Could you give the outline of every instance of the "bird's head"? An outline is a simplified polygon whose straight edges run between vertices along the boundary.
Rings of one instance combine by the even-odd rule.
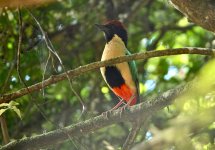
[[[95,24],[97,28],[98,28],[102,31],[104,32],[105,38],[107,43],[111,41],[114,36],[116,35],[121,38],[121,39],[124,43],[126,47],[127,43],[127,32],[125,28],[121,22],[117,20],[113,20],[109,21],[106,23],[102,25],[98,24]]]

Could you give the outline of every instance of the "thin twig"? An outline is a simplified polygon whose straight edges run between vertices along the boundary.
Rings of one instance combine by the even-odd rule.
[[[45,64],[43,73],[42,77],[42,81],[46,80],[45,79],[45,75],[49,61],[51,57],[51,53],[49,50],[49,54],[47,60]],[[45,89],[43,88],[42,91],[43,98],[45,95]],[[42,87],[45,87],[43,85],[42,85]],[[41,83],[43,84],[43,82]]]
[[[5,91],[8,87],[8,82],[15,67],[15,61],[12,61],[10,67],[10,68],[8,72],[7,77],[5,79],[0,91],[1,94],[5,93]]]
[[[49,51],[56,57],[64,71],[65,71],[67,79],[68,79],[70,88],[77,98],[81,104],[82,106],[82,111],[81,115],[83,114],[86,109],[85,105],[84,104],[83,100],[80,95],[76,92],[72,85],[72,83],[71,79],[70,79],[68,74],[63,63],[63,62],[58,54],[54,48],[54,46],[53,46],[51,41],[49,40],[48,36],[44,30],[43,29],[39,22],[36,18],[31,12],[31,11],[27,9],[29,13],[34,20],[37,24],[41,32],[46,45]],[[44,81],[43,79],[42,83]]]
[[[18,16],[19,20],[18,18],[19,22],[19,35],[18,44],[17,53],[16,64],[17,66],[16,67],[19,79],[21,81],[20,69],[19,65],[20,67],[20,56],[21,50],[22,36],[22,18],[20,9],[18,7]]]
[[[86,73],[95,69],[113,64],[134,60],[145,59],[156,57],[166,56],[184,54],[194,54],[205,55],[214,56],[215,50],[206,48],[179,48],[175,49],[169,49],[156,51],[156,50],[148,52],[146,52],[136,53],[129,56],[122,56],[112,59],[104,61],[91,63],[77,68],[58,75],[53,75],[47,79],[42,82],[37,83],[28,87],[28,89],[26,88],[21,89],[15,92],[9,94],[5,94],[0,97],[0,104],[5,102],[6,103],[10,102],[10,101],[18,98],[33,92],[38,91],[52,84],[54,84],[63,80],[67,79],[67,73],[70,78],[71,79]]]

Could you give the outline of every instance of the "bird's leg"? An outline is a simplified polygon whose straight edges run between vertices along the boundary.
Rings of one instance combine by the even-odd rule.
[[[127,107],[131,105],[130,104],[135,97],[135,94],[133,94],[129,100],[123,107]]]
[[[122,99],[120,99],[120,102],[115,105],[110,111],[114,110],[120,107],[122,104],[124,100]]]
[[[130,104],[135,96],[135,94],[133,94],[127,103],[122,107],[121,106],[120,115],[120,119],[122,114],[122,113],[126,108],[130,106]]]
[[[124,101],[123,99],[120,99],[120,102],[118,103],[111,109],[102,113],[102,115],[104,115],[107,119],[108,117],[107,118],[108,114],[109,113],[110,113],[114,110],[115,110],[121,106]]]

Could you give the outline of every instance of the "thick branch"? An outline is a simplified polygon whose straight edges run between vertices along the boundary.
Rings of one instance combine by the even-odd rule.
[[[165,107],[172,103],[173,100],[183,92],[186,91],[188,86],[180,86],[178,87],[170,90],[162,94],[155,98],[151,98],[146,100],[146,102],[142,103],[139,104],[129,108],[122,112],[119,110],[113,111],[108,118],[103,115],[98,116],[88,120],[63,128],[65,129],[60,129],[56,130],[46,133],[43,134],[30,137],[24,138],[20,140],[12,142],[2,147],[1,150],[24,149],[36,149],[45,148],[51,145],[57,144],[67,140],[68,138],[65,132],[71,136],[72,138],[74,137],[83,136],[104,127],[110,125],[114,123],[121,122],[130,121],[135,118],[135,119],[140,118],[146,118],[148,117],[157,111],[160,110]]]
[[[212,0],[170,0],[175,7],[177,9],[183,13],[184,15],[188,17],[188,19],[200,26],[210,31],[215,32],[215,2]]]
[[[38,91],[50,85],[66,79],[68,74],[70,78],[73,78],[81,75],[85,73],[101,67],[110,65],[111,64],[122,63],[120,62],[135,60],[142,59],[146,59],[156,57],[173,55],[186,54],[194,54],[205,55],[209,55],[213,56],[214,54],[214,50],[205,48],[178,48],[176,49],[171,49],[155,51],[145,52],[133,54],[129,56],[123,56],[112,59],[106,61],[98,62],[91,63],[87,65],[81,66],[77,68],[58,75],[53,75],[47,79],[42,82],[40,82],[28,87],[28,89],[26,88],[21,89],[15,92],[8,94],[6,94],[0,97],[0,104],[10,102],[10,101],[23,96],[29,94],[29,92],[33,92]]]

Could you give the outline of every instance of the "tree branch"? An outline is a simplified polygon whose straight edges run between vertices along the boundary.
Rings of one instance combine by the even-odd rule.
[[[123,145],[122,150],[128,150],[132,148],[130,147],[132,147],[136,137],[143,123],[143,121],[138,120],[134,122],[133,121],[131,131],[129,133],[127,138],[126,139],[125,143]]]
[[[24,7],[28,6],[28,7],[32,6],[36,6],[46,4],[52,2],[54,2],[54,0],[45,0],[47,1],[39,0],[29,0],[17,1],[9,0],[7,1],[0,1],[0,7],[4,8],[5,7],[15,8],[20,7]]]
[[[188,19],[197,24],[210,31],[215,32],[215,2],[212,0],[170,0],[174,7],[184,14],[184,15],[188,17]]]
[[[9,135],[6,121],[3,115],[0,116],[0,121],[2,133],[2,137],[3,137],[4,144],[6,144],[10,142],[10,138]]]
[[[0,104],[2,103],[6,103],[10,102],[10,101],[28,94],[33,92],[38,91],[50,85],[58,82],[67,79],[67,75],[72,79],[85,73],[101,67],[123,62],[128,61],[134,60],[145,59],[156,57],[167,56],[171,55],[188,54],[194,54],[205,55],[214,56],[215,50],[206,48],[178,48],[174,49],[169,49],[156,51],[156,50],[148,52],[144,52],[133,54],[129,56],[123,56],[112,59],[106,61],[98,62],[91,63],[77,68],[58,75],[53,75],[47,79],[42,82],[37,83],[28,87],[29,88],[23,88],[15,92],[9,94],[5,94],[0,97]]]
[[[88,120],[60,129],[49,132],[43,134],[25,138],[15,141],[12,142],[2,147],[1,146],[1,150],[24,149],[37,149],[49,147],[51,145],[62,143],[64,141],[68,140],[68,136],[64,133],[67,132],[72,138],[75,137],[83,136],[104,127],[113,124],[113,123],[129,121],[133,120],[133,118],[146,118],[150,116],[154,113],[158,111],[171,104],[175,98],[179,96],[181,94],[188,89],[190,84],[188,83],[187,85],[179,86],[174,89],[169,90],[159,95],[158,97],[146,99],[146,102],[142,103],[139,104],[131,107],[122,112],[120,109],[115,111],[111,112],[108,118],[103,115],[98,116]]]

